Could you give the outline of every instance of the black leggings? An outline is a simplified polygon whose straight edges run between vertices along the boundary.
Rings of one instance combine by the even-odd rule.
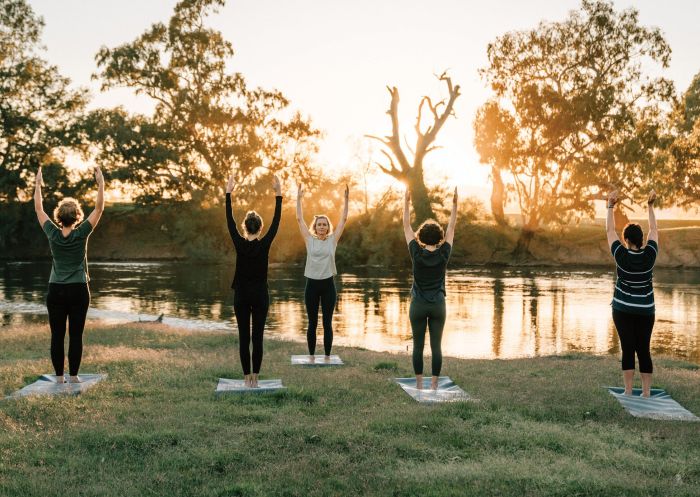
[[[68,352],[69,374],[73,376],[77,375],[80,367],[83,347],[82,338],[87,313],[90,301],[90,293],[87,283],[70,283],[66,284],[50,283],[46,301],[51,332],[51,358],[56,376],[64,376],[64,342],[66,331],[66,319],[68,319],[69,327],[69,348]]]
[[[319,302],[322,310],[322,320],[324,332],[324,347],[325,355],[330,355],[333,339],[332,319],[337,297],[336,290],[333,277],[321,280],[306,278],[305,295],[305,304],[308,318],[307,341],[309,354],[314,356],[316,344],[316,330],[318,322],[318,318]]]
[[[427,325],[430,335],[430,339],[432,362],[432,376],[439,376],[441,371],[442,361],[441,341],[446,317],[446,307],[444,299],[433,303],[424,302],[418,299],[413,299],[410,304],[409,315],[412,330],[413,340],[413,349],[412,358],[414,371],[416,375],[423,374],[423,353],[425,341],[426,327]]]
[[[639,371],[642,373],[653,373],[653,366],[650,351],[650,344],[651,336],[655,320],[655,315],[640,315],[628,313],[613,309],[613,318],[620,340],[622,351],[622,370],[635,370],[635,352],[639,361]]]
[[[252,365],[253,373],[259,374],[263,356],[263,334],[269,307],[269,294],[266,286],[259,286],[250,288],[237,288],[234,292],[234,309],[237,321],[239,333],[239,353],[244,375],[249,375],[251,371],[251,356],[250,352],[251,332],[251,315],[252,317]]]

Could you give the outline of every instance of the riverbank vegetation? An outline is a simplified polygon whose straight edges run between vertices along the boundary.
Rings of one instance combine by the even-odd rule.
[[[304,344],[267,340],[262,378],[282,378],[288,389],[282,393],[214,398],[218,377],[241,378],[234,335],[222,333],[196,333],[143,324],[109,326],[89,323],[82,371],[107,373],[109,379],[80,396],[69,398],[34,398],[1,402],[0,414],[0,494],[9,497],[54,497],[68,493],[122,497],[152,495],[193,496],[324,496],[328,495],[461,496],[695,496],[700,480],[697,426],[693,423],[665,422],[631,418],[602,386],[620,383],[618,358],[578,354],[513,360],[445,360],[444,371],[477,400],[452,405],[418,405],[390,380],[411,375],[410,356],[337,348],[347,365],[327,370],[291,367],[289,355],[303,352]],[[41,325],[4,327],[0,333],[0,393],[7,394],[49,372],[47,326]],[[693,364],[657,357],[654,385],[665,388],[689,410],[700,413],[700,369]]]
[[[90,239],[89,260],[186,260],[194,262],[229,261],[235,257],[226,227],[223,205],[204,208],[189,202],[147,207],[130,204],[108,206],[108,213]],[[531,257],[525,261],[512,257],[520,232],[516,219],[511,219],[509,225],[498,226],[476,201],[468,199],[461,203],[451,263],[452,267],[468,265],[593,265],[608,266],[612,263],[601,220],[539,230],[530,247]],[[350,216],[343,238],[336,251],[339,271],[349,271],[360,265],[374,265],[408,267],[410,263],[401,230],[399,203],[392,197],[380,205]],[[31,205],[0,205],[0,216],[7,222],[0,225],[0,258],[19,260],[48,260],[49,250]],[[659,224],[661,251],[657,266],[700,268],[700,221],[660,220]],[[272,263],[295,263],[304,261],[305,249],[294,218],[293,199],[287,195],[284,202],[281,226],[269,256]],[[272,217],[273,197],[271,193],[251,205],[241,201],[233,209],[239,222],[247,210],[254,207],[268,223]],[[327,212],[334,221],[340,215],[329,207],[330,202],[309,202],[308,212]],[[446,217],[446,213],[438,212],[438,218]],[[639,222],[646,231],[646,221]]]

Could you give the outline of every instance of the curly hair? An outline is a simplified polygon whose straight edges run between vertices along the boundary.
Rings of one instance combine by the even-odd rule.
[[[254,235],[259,233],[263,226],[263,221],[260,215],[255,211],[248,211],[245,218],[243,222],[243,227],[245,234],[250,235]]]
[[[428,219],[421,224],[417,231],[418,240],[425,245],[437,245],[443,240],[444,236],[443,228],[433,219]]]
[[[318,236],[316,229],[316,224],[319,219],[325,219],[328,224],[329,228],[327,234],[330,235],[333,231],[333,226],[329,218],[324,213],[319,215],[315,215],[312,221],[309,226],[309,230],[313,236]]]
[[[636,246],[641,248],[643,241],[643,230],[639,224],[632,223],[628,223],[623,230],[623,238],[628,241],[632,244]]]
[[[73,198],[67,197],[59,202],[53,212],[53,217],[55,222],[62,227],[70,227],[81,222],[83,220],[84,214],[77,200]]]

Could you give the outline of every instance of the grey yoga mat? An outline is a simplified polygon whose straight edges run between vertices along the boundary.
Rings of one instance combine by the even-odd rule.
[[[291,355],[291,365],[300,365],[316,367],[335,366],[343,365],[344,363],[338,355],[330,355],[327,360],[325,355],[317,355],[313,356],[307,355]]]
[[[57,383],[54,375],[44,374],[36,381],[26,386],[6,398],[17,398],[35,395],[77,395],[90,388],[107,377],[107,374],[80,374],[81,383],[65,383],[61,384]]]
[[[258,387],[246,387],[243,380],[220,378],[215,392],[217,396],[230,394],[259,393],[272,392],[285,389],[287,388],[283,385],[281,379],[263,380],[259,380]]]
[[[633,394],[629,396],[624,395],[624,388],[618,387],[605,387],[620,403],[632,416],[661,420],[700,421],[700,419],[692,413],[684,408],[662,389],[651,389],[649,398],[645,398],[641,397],[641,389],[633,389]]]
[[[440,376],[438,380],[438,390],[431,390],[431,377],[423,378],[423,390],[416,389],[416,378],[395,378],[394,381],[400,385],[403,390],[419,403],[432,403],[455,402],[473,400],[468,394],[452,381],[449,376]]]

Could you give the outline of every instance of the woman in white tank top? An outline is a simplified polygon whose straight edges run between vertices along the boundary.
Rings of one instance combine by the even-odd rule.
[[[324,350],[327,361],[330,357],[333,338],[332,318],[337,296],[333,277],[337,272],[335,262],[335,252],[338,241],[344,229],[348,214],[349,189],[346,185],[344,196],[344,205],[339,224],[335,231],[327,215],[315,215],[313,220],[308,227],[305,223],[302,210],[303,185],[299,185],[297,199],[296,215],[300,231],[304,239],[307,251],[307,256],[304,274],[306,282],[305,287],[305,304],[308,318],[307,339],[309,354],[313,359],[315,351],[319,304],[322,310],[324,334]]]

